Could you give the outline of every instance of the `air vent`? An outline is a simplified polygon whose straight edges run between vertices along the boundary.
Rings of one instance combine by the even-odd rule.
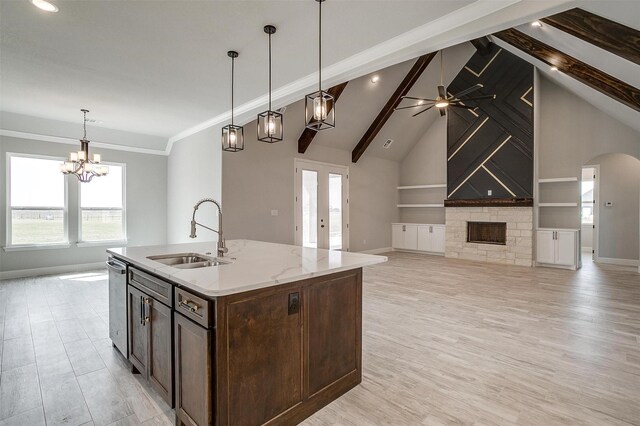
[[[387,139],[385,143],[383,144],[383,148],[388,149],[394,141],[393,139]]]

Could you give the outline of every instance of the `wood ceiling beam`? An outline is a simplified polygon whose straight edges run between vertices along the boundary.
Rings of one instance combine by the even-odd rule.
[[[437,52],[433,52],[419,57],[408,73],[394,92],[362,137],[352,152],[352,162],[356,163],[363,154],[385,124],[401,101],[403,96],[405,96],[416,82],[432,60],[436,56]]]
[[[602,93],[622,103],[635,110],[640,112],[640,90],[590,65],[585,63],[517,30],[512,28],[493,34],[499,39],[517,48],[531,56],[551,66],[555,66],[561,72]]]
[[[304,154],[312,142],[318,132],[318,131],[307,128],[305,128],[299,138],[298,143],[298,153]],[[334,98],[334,104],[337,102],[340,96],[346,87],[349,81],[339,84],[328,89],[328,93]]]
[[[575,8],[540,20],[544,23],[559,29],[580,39],[630,61],[640,65],[640,31],[578,8]]]

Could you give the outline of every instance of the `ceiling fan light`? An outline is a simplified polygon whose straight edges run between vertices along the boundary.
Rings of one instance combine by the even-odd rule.
[[[59,11],[59,8],[54,4],[44,0],[30,0],[31,4],[41,10],[42,10],[46,12],[54,13]]]
[[[449,106],[450,104],[448,100],[444,99],[439,99],[441,100],[437,100],[435,104],[435,107],[440,108],[444,108]]]

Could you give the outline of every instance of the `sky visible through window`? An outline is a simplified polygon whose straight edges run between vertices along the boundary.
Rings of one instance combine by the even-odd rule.
[[[55,207],[64,208],[65,199],[64,196],[64,177],[59,168],[62,161],[45,159],[22,157],[11,157],[11,207]]]

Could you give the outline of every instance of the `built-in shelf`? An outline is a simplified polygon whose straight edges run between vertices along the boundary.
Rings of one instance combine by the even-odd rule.
[[[397,188],[398,190],[415,189],[426,189],[441,188],[445,188],[448,186],[445,184],[431,184],[427,185],[422,185],[402,186],[398,186]]]
[[[541,207],[578,207],[578,203],[572,202],[574,203],[539,203],[538,206]]]
[[[579,178],[575,177],[567,177],[563,178],[555,178],[539,179],[538,182],[541,183],[548,183],[569,182],[577,182]]]
[[[397,207],[400,208],[443,208],[445,204],[398,204]]]

